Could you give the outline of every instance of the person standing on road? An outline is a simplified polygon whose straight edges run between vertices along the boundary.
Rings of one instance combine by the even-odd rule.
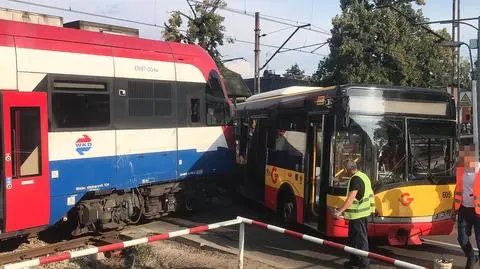
[[[343,217],[348,220],[348,243],[351,247],[362,250],[367,251],[369,250],[368,241],[368,219],[375,210],[374,194],[371,186],[371,182],[368,176],[357,169],[357,164],[352,160],[347,160],[344,166],[347,176],[351,177],[348,183],[347,190],[347,198],[342,207],[336,212],[336,217]],[[368,258],[355,255],[352,254],[349,261],[344,264],[345,268],[369,268],[369,263]]]
[[[478,164],[475,159],[474,155],[474,151],[471,146],[465,146],[459,153],[459,163],[457,168],[456,181],[456,186],[454,194],[454,214],[451,215],[454,220],[458,212],[457,228],[458,230],[458,237],[457,239],[467,259],[466,268],[474,268],[479,259],[475,254],[469,239],[473,228],[475,232],[475,238],[478,246],[480,246],[480,174],[478,170]]]

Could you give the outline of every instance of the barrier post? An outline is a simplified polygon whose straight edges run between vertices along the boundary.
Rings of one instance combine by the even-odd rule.
[[[239,269],[243,269],[244,261],[244,247],[245,229],[245,223],[241,222],[240,224],[239,231]]]

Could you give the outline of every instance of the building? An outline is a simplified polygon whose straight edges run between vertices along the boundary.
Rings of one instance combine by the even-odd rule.
[[[112,34],[131,36],[135,37],[139,37],[139,31],[138,29],[120,26],[92,22],[80,20],[79,21],[75,21],[63,24],[64,28],[72,28],[85,30],[105,33]]]
[[[63,19],[62,17],[43,14],[18,10],[8,9],[4,8],[0,8],[0,19],[7,20],[39,24],[48,25],[52,26],[63,27]]]

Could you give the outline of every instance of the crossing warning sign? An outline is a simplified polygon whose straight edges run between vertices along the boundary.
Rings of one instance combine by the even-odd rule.
[[[461,107],[471,107],[472,105],[471,96],[471,92],[461,92],[460,95],[460,102],[459,102]]]

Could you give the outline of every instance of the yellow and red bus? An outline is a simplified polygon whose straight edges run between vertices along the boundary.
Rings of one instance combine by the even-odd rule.
[[[452,96],[440,90],[374,85],[344,85],[329,87],[291,87],[255,95],[238,105],[236,118],[237,168],[235,190],[277,212],[285,223],[299,223],[307,225],[332,237],[347,237],[348,221],[341,218],[334,218],[334,209],[341,207],[346,195],[347,178],[341,167],[346,158],[354,159],[361,170],[370,177],[375,194],[376,212],[370,217],[369,236],[388,238],[391,245],[421,244],[419,236],[451,234],[454,225],[451,215],[455,182],[455,163],[456,137],[455,106]]]

